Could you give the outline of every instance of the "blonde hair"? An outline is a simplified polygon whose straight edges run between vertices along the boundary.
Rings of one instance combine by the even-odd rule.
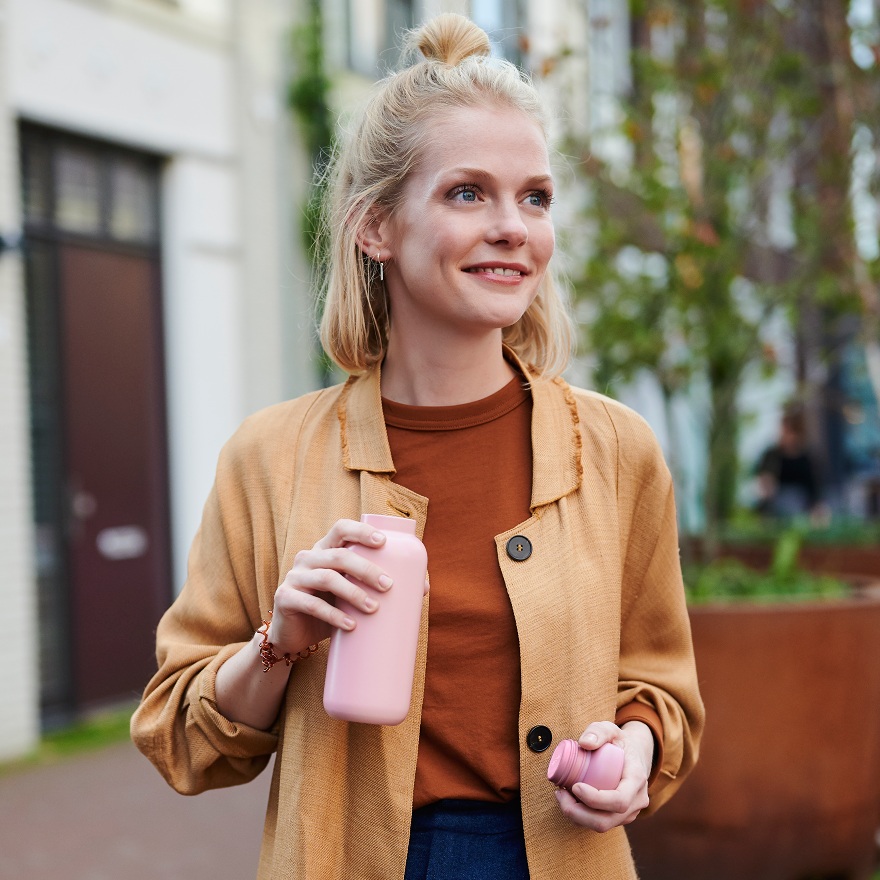
[[[522,111],[538,123],[546,139],[548,129],[539,97],[530,82],[510,62],[490,58],[490,45],[486,33],[463,16],[446,12],[409,34],[406,45],[408,53],[420,52],[423,59],[381,80],[348,141],[338,148],[329,166],[329,201],[324,220],[329,243],[329,271],[323,287],[323,312],[320,328],[322,345],[329,356],[347,373],[364,372],[383,360],[391,317],[387,295],[372,255],[364,255],[357,242],[358,234],[379,211],[393,211],[402,198],[405,183],[419,161],[424,144],[425,121],[451,108],[502,104]],[[571,354],[573,335],[571,319],[549,268],[528,311],[513,325],[503,330],[503,341],[538,374],[557,375],[566,368]]]

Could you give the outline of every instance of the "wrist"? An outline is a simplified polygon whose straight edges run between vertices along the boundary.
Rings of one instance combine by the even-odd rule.
[[[318,644],[314,644],[292,654],[288,652],[279,654],[271,640],[269,634],[273,617],[273,611],[270,611],[267,619],[263,620],[262,625],[254,636],[260,638],[258,650],[264,673],[268,673],[274,666],[283,662],[288,669],[296,661],[306,659],[318,650]]]
[[[628,741],[632,742],[644,761],[647,774],[651,772],[657,752],[656,743],[652,729],[642,721],[633,719],[624,723],[620,728],[626,733]]]

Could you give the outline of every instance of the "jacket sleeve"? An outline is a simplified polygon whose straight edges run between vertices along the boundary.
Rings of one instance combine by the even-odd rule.
[[[651,431],[640,419],[631,425],[629,434],[620,431],[618,488],[621,516],[621,549],[623,569],[621,633],[617,706],[619,710],[632,704],[649,706],[659,719],[663,736],[659,762],[649,787],[652,812],[670,798],[696,763],[704,722],[704,710],[699,691],[681,572],[673,486],[669,471]]]
[[[202,521],[190,552],[187,580],[181,593],[163,617],[157,631],[157,672],[147,686],[142,700],[130,723],[132,739],[175,790],[185,794],[247,782],[263,770],[277,744],[277,732],[255,729],[227,719],[216,708],[215,681],[218,668],[252,638],[261,621],[260,595],[270,603],[278,582],[278,554],[276,529],[268,500],[270,481],[254,463],[255,456],[241,440],[242,429],[221,452],[214,485],[205,506]]]

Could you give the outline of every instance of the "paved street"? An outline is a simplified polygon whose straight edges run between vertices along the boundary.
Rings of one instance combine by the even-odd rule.
[[[255,876],[272,765],[251,784],[185,798],[171,790],[145,758],[126,742],[57,763],[0,777],[0,879],[5,880],[179,880],[248,880]]]

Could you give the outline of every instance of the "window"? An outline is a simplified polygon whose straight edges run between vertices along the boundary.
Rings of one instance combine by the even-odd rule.
[[[22,128],[23,205],[26,224],[30,230],[74,235],[114,242],[151,246],[158,243],[159,160],[155,157],[27,125]]]
[[[55,153],[54,171],[57,188],[54,222],[63,231],[96,236],[100,234],[101,218],[101,191],[100,168],[97,156],[90,152],[73,146],[62,146]]]

